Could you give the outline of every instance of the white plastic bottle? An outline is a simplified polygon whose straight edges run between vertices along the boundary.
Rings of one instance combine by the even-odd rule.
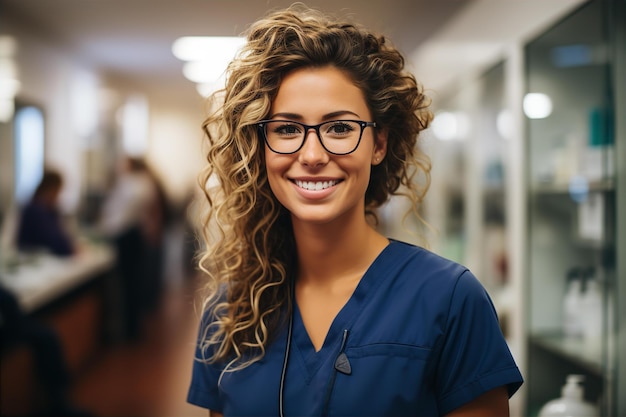
[[[539,411],[538,417],[599,417],[598,409],[593,404],[584,401],[584,390],[581,384],[584,380],[584,375],[567,375],[566,382],[562,389],[562,397],[552,400],[545,404]]]
[[[602,325],[603,305],[601,289],[598,280],[591,275],[586,283],[586,288],[583,296],[581,300],[581,309],[583,316],[583,332],[584,346],[588,354],[593,357],[599,357],[601,352],[602,342]]]
[[[577,277],[571,277],[563,301],[563,332],[566,337],[570,338],[581,337],[583,333],[582,300],[583,300],[582,285],[581,279]]]

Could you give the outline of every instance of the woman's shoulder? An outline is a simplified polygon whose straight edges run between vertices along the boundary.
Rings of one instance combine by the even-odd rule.
[[[451,274],[457,276],[469,271],[467,267],[459,263],[435,253],[430,250],[420,246],[402,241],[390,239],[388,259],[391,262],[405,263],[407,267],[419,267],[420,273],[428,272],[439,275],[449,275]]]
[[[461,291],[482,292],[482,285],[473,273],[465,266],[438,254],[428,249],[407,242],[392,240],[390,244],[384,253],[378,267],[387,278],[398,283],[404,282],[411,283],[410,287],[420,291],[425,290],[429,293],[434,292],[442,295],[446,294],[450,296],[459,289],[465,288]]]

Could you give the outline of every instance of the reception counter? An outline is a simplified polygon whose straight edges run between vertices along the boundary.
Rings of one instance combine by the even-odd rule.
[[[60,258],[44,254],[23,256],[9,268],[5,267],[0,277],[0,285],[14,294],[23,312],[31,319],[36,320],[53,329],[61,344],[68,371],[74,376],[86,371],[98,358],[114,332],[115,322],[122,314],[118,312],[120,304],[116,270],[115,249],[104,244],[89,243],[82,246],[82,250],[72,257]],[[18,343],[3,347],[1,354],[0,385],[0,415],[35,415],[45,403],[47,394],[40,383],[32,348],[26,343]]]
[[[63,258],[45,254],[31,256],[21,263],[0,275],[0,284],[15,294],[24,312],[31,313],[58,299],[83,284],[113,269],[115,265],[115,252],[110,246],[102,244],[94,244],[90,243],[83,246],[81,251],[75,256]]]

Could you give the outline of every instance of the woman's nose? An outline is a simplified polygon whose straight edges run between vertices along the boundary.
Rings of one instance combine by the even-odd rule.
[[[298,159],[301,164],[311,166],[315,166],[322,165],[328,162],[329,158],[329,155],[322,145],[317,133],[314,129],[311,129],[306,132],[304,144],[300,150]]]

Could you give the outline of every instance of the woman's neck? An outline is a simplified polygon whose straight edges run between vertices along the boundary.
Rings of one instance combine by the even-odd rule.
[[[315,225],[298,223],[294,221],[294,233],[297,246],[298,258],[298,281],[318,285],[332,285],[343,279],[359,279],[382,250],[389,243],[387,239],[371,227],[363,218],[340,224]]]

